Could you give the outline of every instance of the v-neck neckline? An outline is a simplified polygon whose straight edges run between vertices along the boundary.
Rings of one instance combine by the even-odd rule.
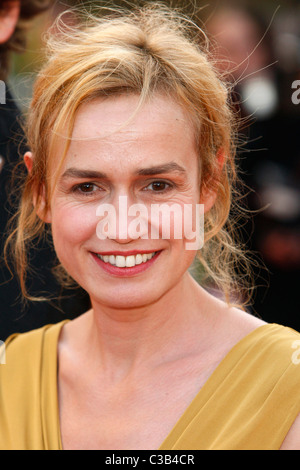
[[[227,366],[233,363],[232,358],[237,357],[237,361],[241,359],[243,353],[247,351],[247,344],[252,342],[256,335],[258,338],[264,330],[273,327],[279,327],[275,323],[269,324],[266,323],[256,328],[237,341],[225,355],[210,375],[206,381],[186,408],[158,449],[159,450],[170,450],[178,439],[186,425],[195,417],[197,413],[211,396],[210,390],[216,390],[226,377]]]
[[[177,440],[177,436],[183,424],[191,414],[192,416],[198,408],[202,398],[214,382],[219,382],[219,379],[222,375],[222,369],[226,369],[226,364],[231,361],[231,359],[238,349],[243,350],[246,343],[263,330],[272,327],[276,327],[279,325],[266,323],[257,327],[242,338],[229,350],[210,375],[204,384],[197,393],[190,403],[185,409],[182,414],[157,450],[169,450],[173,443]],[[70,320],[62,321],[56,337],[56,354],[53,358],[55,361],[55,365],[52,369],[55,373],[55,377],[52,378],[56,388],[55,401],[54,407],[55,406],[57,414],[57,431],[59,446],[59,450],[63,450],[61,431],[58,392],[58,374],[59,370],[58,357],[58,344],[63,325]]]

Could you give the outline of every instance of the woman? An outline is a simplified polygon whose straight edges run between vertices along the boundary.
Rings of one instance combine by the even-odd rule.
[[[226,88],[218,78],[203,48],[190,38],[191,24],[166,9],[151,7],[92,20],[77,28],[67,28],[57,41],[49,41],[50,58],[37,79],[28,122],[28,140],[31,150],[24,156],[28,171],[16,231],[10,239],[16,258],[22,289],[25,296],[26,243],[43,230],[44,224],[50,224],[56,253],[64,272],[89,293],[92,309],[78,318],[9,338],[6,344],[6,364],[1,366],[1,448],[50,449],[271,449],[297,447],[300,376],[297,353],[299,334],[280,325],[268,325],[235,306],[237,286],[229,280],[230,255],[239,252],[224,229],[229,211],[235,173],[232,120]],[[206,270],[223,289],[226,301],[211,295],[193,279],[188,270],[197,254],[197,248],[187,249],[191,230],[176,237],[172,231],[187,207],[196,208],[199,203],[204,207],[204,245],[198,253]],[[166,208],[175,205],[174,217],[169,218],[169,236],[163,236],[165,218],[153,220],[150,211],[154,205]],[[137,224],[133,209],[137,205],[142,214]],[[129,210],[124,214],[122,205],[125,200]],[[195,211],[188,225],[196,222]]]

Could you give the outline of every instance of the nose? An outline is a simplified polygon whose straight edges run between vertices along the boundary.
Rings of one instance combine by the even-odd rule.
[[[148,238],[148,213],[146,205],[132,203],[127,195],[119,195],[111,204],[101,204],[98,206],[96,215],[101,217],[96,230],[98,238],[103,239],[110,239],[122,244],[127,244],[139,238]]]

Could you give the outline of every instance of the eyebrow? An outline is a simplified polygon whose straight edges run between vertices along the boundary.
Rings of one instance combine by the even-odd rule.
[[[136,171],[136,175],[148,176],[167,173],[174,172],[182,174],[186,174],[186,170],[181,166],[175,162],[172,162],[164,164],[140,169]],[[105,173],[97,171],[91,170],[86,170],[72,167],[63,172],[62,179],[70,177],[72,178],[101,179],[106,179],[109,177]]]
[[[161,164],[163,165],[153,166],[151,167],[138,170],[137,173],[139,175],[146,175],[146,176],[166,173],[170,173],[174,172],[182,174],[186,174],[186,170],[181,166],[175,162],[169,162],[171,163]]]
[[[71,167],[64,172],[61,178],[63,179],[66,178],[73,178],[92,179],[90,178],[97,179],[103,179],[108,178],[106,174],[102,172],[91,170],[87,170]]]

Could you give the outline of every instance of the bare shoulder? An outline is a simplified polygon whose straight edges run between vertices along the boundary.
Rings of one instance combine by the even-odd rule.
[[[88,311],[80,315],[74,319],[70,321],[67,322],[64,326],[61,333],[60,340],[61,343],[67,342],[69,339],[69,337],[73,337],[77,339],[78,335],[82,336],[82,331],[86,330],[89,326],[92,314],[92,310],[88,310]]]
[[[236,325],[237,330],[240,330],[242,334],[250,332],[255,329],[261,326],[266,324],[266,322],[254,315],[237,307],[228,306],[228,317],[233,324]]]
[[[61,367],[67,362],[71,362],[78,361],[81,352],[86,340],[85,335],[87,335],[89,330],[91,315],[91,309],[73,320],[66,323],[63,327],[59,338],[58,347],[58,355]]]
[[[211,315],[214,311],[215,325],[216,331],[219,331],[222,337],[227,339],[233,343],[237,342],[245,336],[261,326],[266,324],[266,322],[254,315],[236,306],[229,305],[225,302],[206,292],[207,298],[208,314]]]

